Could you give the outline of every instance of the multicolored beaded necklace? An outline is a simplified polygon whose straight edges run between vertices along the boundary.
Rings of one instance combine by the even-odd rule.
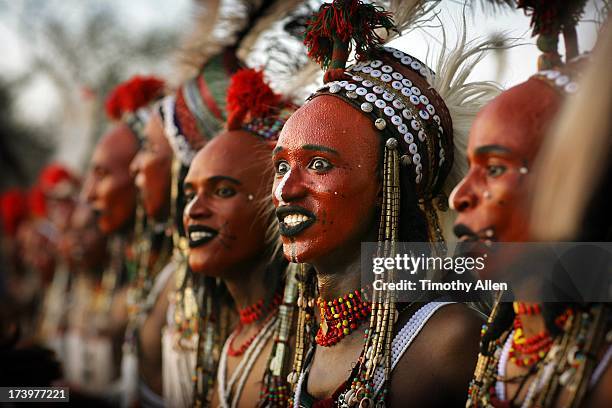
[[[253,342],[257,336],[259,332],[256,333],[245,342],[238,348],[234,348],[233,341],[242,330],[246,326],[254,322],[261,321],[264,316],[266,317],[262,322],[263,326],[276,315],[276,311],[282,302],[282,296],[277,293],[267,305],[264,305],[264,299],[261,299],[252,305],[247,306],[239,311],[239,323],[235,330],[231,341],[228,348],[228,355],[235,357],[240,356],[244,353]]]
[[[513,323],[514,331],[511,346],[509,352],[510,361],[520,367],[530,367],[543,359],[551,348],[553,340],[549,333],[546,329],[528,338],[524,337],[524,331],[521,316],[528,315],[537,315],[541,314],[541,308],[539,304],[530,305],[520,302],[515,302],[513,306],[516,316]],[[558,317],[556,323],[559,328],[563,327],[568,318],[571,314],[571,309],[567,309],[562,315]]]
[[[320,310],[321,322],[315,339],[317,344],[321,346],[328,347],[335,345],[359,327],[364,322],[368,319],[371,313],[371,303],[363,300],[360,289],[355,291],[331,301],[326,301],[321,298],[317,299],[317,304]]]

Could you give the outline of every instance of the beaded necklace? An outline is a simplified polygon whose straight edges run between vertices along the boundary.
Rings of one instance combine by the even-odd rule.
[[[316,343],[321,346],[328,347],[335,345],[359,327],[364,322],[369,318],[371,311],[371,304],[363,299],[360,290],[356,290],[332,301],[326,301],[321,298],[317,299],[317,305],[319,306],[321,321],[316,337]]]
[[[244,355],[228,381],[227,376],[227,358],[230,345],[237,333],[233,333],[226,341],[221,354],[217,378],[217,388],[220,406],[224,408],[237,407],[243,389],[247,378],[263,349],[274,332],[279,321],[277,314],[274,314],[257,333],[254,339],[245,350]]]
[[[514,329],[512,335],[512,341],[511,346],[508,351],[508,356],[511,362],[520,367],[528,367],[542,360],[546,355],[552,346],[553,340],[549,333],[546,329],[530,337],[525,337],[521,316],[528,315],[532,316],[541,314],[541,309],[539,304],[530,305],[520,302],[514,302],[513,306],[515,313],[515,318],[513,323]],[[562,328],[571,313],[571,309],[567,309],[562,315],[558,317],[556,323],[558,327]]]
[[[244,327],[243,325],[239,324],[232,334],[231,340],[229,342],[227,350],[227,354],[230,356],[237,357],[243,355],[249,347],[256,339],[259,334],[259,332],[256,333],[236,349],[234,345],[235,338],[241,333]],[[267,315],[263,322],[264,325],[269,321],[276,316],[275,312]]]
[[[239,310],[239,317],[241,325],[247,325],[252,323],[261,319],[264,314],[267,314],[275,309],[281,304],[282,298],[280,294],[276,294],[270,303],[264,308],[264,300],[263,298],[251,305],[249,305]]]
[[[601,346],[607,325],[608,307],[603,304],[595,304],[581,312],[564,312],[557,321],[564,322],[561,334],[554,337],[548,353],[540,360],[532,365],[525,379],[531,378],[527,393],[520,406],[524,407],[537,406],[552,406],[561,393],[568,392],[566,400],[568,406],[578,406],[586,393],[595,361],[586,357],[594,354]],[[498,339],[489,343],[487,355],[480,353],[473,380],[469,386],[467,407],[491,407],[493,401],[506,397],[497,391],[500,387],[496,382],[504,380],[499,375],[499,365],[509,357],[503,355],[511,352],[502,346],[513,332],[507,332]],[[491,325],[497,313],[497,303],[487,323],[487,328]]]

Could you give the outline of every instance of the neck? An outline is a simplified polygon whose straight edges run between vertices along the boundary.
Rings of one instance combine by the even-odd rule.
[[[329,300],[338,298],[361,287],[360,254],[359,248],[348,252],[349,256],[344,255],[343,257],[335,256],[330,257],[328,261],[320,261],[313,265],[317,273],[319,294],[322,299]]]
[[[261,299],[267,299],[271,297],[276,288],[274,284],[276,277],[266,275],[272,271],[268,271],[269,263],[265,256],[260,256],[259,259],[252,259],[237,266],[229,270],[225,271],[224,276],[230,276],[223,279],[239,311],[244,308],[255,303]]]
[[[547,328],[546,327],[543,315],[541,313],[533,315],[523,314],[518,316],[520,320],[523,327],[523,332],[526,337],[531,337],[540,333]],[[529,303],[530,306],[535,303]]]
[[[372,222],[367,232],[361,235],[353,242],[338,248],[329,255],[324,258],[311,262],[317,273],[319,294],[321,298],[328,300],[335,299],[355,290],[361,288],[361,242],[371,242],[376,241],[376,232],[378,223]]]

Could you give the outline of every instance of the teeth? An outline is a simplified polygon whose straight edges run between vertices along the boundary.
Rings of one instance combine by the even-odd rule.
[[[290,227],[293,227],[302,223],[310,219],[309,218],[309,217],[305,215],[301,214],[287,214],[283,219],[283,223]]]
[[[190,239],[193,241],[212,237],[213,235],[212,233],[204,231],[196,231],[190,233]]]

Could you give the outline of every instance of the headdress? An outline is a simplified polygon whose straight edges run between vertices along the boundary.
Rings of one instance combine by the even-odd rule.
[[[15,236],[20,223],[27,217],[28,213],[27,197],[25,192],[15,188],[6,191],[0,195],[0,220],[2,224],[3,232],[6,236],[11,237]]]
[[[263,72],[252,69],[241,69],[232,77],[227,96],[227,107],[228,113],[227,130],[243,129],[267,140],[276,141],[284,124],[297,107],[289,102],[283,101],[281,95],[276,94],[265,81]]]
[[[78,178],[62,165],[54,163],[47,166],[42,170],[39,176],[38,183],[41,189],[42,193],[46,196],[54,198],[67,198],[77,193],[79,182]]]
[[[233,2],[215,1],[198,10],[196,18],[196,29],[183,46],[183,55],[181,59],[188,65],[200,64],[198,74],[180,85],[175,96],[167,97],[161,104],[160,110],[164,119],[165,132],[176,155],[184,166],[188,166],[198,150],[217,133],[221,131],[226,119],[226,95],[230,77],[240,68],[262,34],[278,20],[296,7],[297,1],[275,1],[266,0],[256,2],[242,1],[237,3]]]
[[[444,242],[438,210],[445,210],[446,198],[437,198],[453,188],[448,182],[456,182],[467,168],[464,156],[468,130],[478,109],[501,90],[490,82],[467,83],[467,78],[472,69],[483,57],[483,52],[493,47],[492,42],[468,43],[464,31],[451,53],[442,52],[434,71],[417,58],[397,49],[383,46],[384,39],[376,29],[395,30],[396,26],[391,14],[380,7],[357,0],[335,0],[330,4],[325,4],[310,21],[305,42],[309,49],[309,55],[321,64],[326,71],[324,78],[325,85],[311,95],[310,99],[323,95],[339,98],[370,118],[373,125],[380,133],[383,143],[382,205],[378,239],[381,256],[394,256],[395,242],[400,241],[400,201],[406,198],[404,191],[414,192],[416,202],[426,216],[429,241]],[[343,397],[349,406],[383,402],[390,375],[391,342],[397,313],[391,294],[375,291],[372,300],[371,318],[361,358],[354,372],[352,387]],[[392,3],[400,7],[402,20],[396,25],[404,29],[432,7],[432,2],[413,1],[408,4]],[[315,295],[303,292],[310,277],[302,274],[299,301],[301,314],[310,314]],[[303,349],[297,351],[291,380],[295,387],[304,360]],[[345,67],[352,48],[355,53],[356,63]],[[392,271],[383,279],[392,280]]]
[[[228,48],[208,61],[197,76],[188,80],[179,87],[175,95],[168,96],[160,102],[160,112],[164,122],[165,134],[177,157],[184,166],[188,166],[198,150],[217,133],[221,130],[226,118],[225,99],[230,76],[237,70],[240,65],[232,48]]]
[[[542,53],[538,60],[538,70],[544,70],[561,64],[562,60],[558,50],[559,35],[563,34],[565,47],[565,61],[568,62],[579,55],[576,30],[576,26],[582,15],[587,0],[487,0],[483,2],[492,5],[494,10],[501,6],[512,6],[524,10],[525,14],[531,17],[530,25],[532,29],[532,36],[537,37],[537,47]]]
[[[122,121],[127,124],[141,144],[144,139],[143,130],[149,115],[149,109],[154,102],[163,96],[165,84],[162,80],[152,76],[135,76],[129,80],[118,85],[109,95],[106,100],[106,113],[110,120]]]

